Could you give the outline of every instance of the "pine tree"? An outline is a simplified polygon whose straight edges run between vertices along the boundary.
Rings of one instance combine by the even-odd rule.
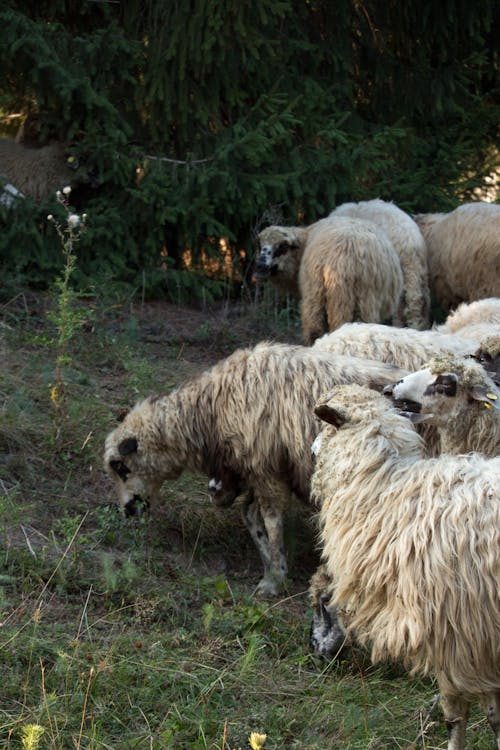
[[[494,0],[480,2],[413,0],[404,4],[393,0],[181,0],[177,3],[135,0],[124,3],[79,3],[74,0],[8,1],[0,16],[0,105],[6,114],[16,111],[36,113],[40,126],[40,138],[72,141],[82,163],[96,179],[85,197],[90,224],[81,248],[83,269],[89,274],[112,275],[128,280],[167,263],[171,274],[182,269],[184,251],[189,248],[192,260],[218,251],[216,238],[224,237],[238,251],[243,246],[251,257],[252,235],[270,212],[288,222],[313,222],[342,201],[380,197],[393,200],[407,210],[446,210],[472,195],[498,159],[499,96],[497,39],[500,11]],[[48,232],[36,238],[47,268],[52,268],[54,247]],[[23,258],[17,258],[19,272],[33,270],[29,241]],[[5,226],[13,223],[0,206]]]

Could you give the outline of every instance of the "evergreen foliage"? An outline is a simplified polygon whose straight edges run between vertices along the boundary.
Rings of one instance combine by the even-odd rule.
[[[178,288],[187,248],[195,268],[201,259],[218,253],[215,238],[225,238],[234,250],[235,264],[242,248],[251,259],[253,237],[267,211],[279,210],[285,222],[313,222],[342,201],[381,197],[413,211],[446,210],[471,197],[498,161],[498,123],[500,119],[499,64],[497,46],[500,11],[494,0],[446,0],[442,3],[388,0],[236,0],[163,2],[135,0],[123,3],[64,0],[7,0],[0,14],[0,114],[37,114],[40,143],[55,138],[72,143],[78,154],[82,173],[96,176],[91,185],[73,193],[78,207],[89,213],[88,228],[79,248],[79,267],[85,278],[112,277],[153,287],[159,281],[168,292]],[[14,211],[0,207],[2,257],[8,270],[42,283],[61,263],[56,240],[43,218],[55,205],[40,207],[28,201]]]

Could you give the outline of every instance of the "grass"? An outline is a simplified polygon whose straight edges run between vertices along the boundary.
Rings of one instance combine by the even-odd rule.
[[[102,300],[77,301],[89,321],[74,332],[64,358],[65,412],[56,434],[50,392],[56,361],[49,298],[26,291],[0,305],[0,346],[3,363],[0,384],[0,651],[2,686],[0,693],[0,747],[9,749],[230,750],[248,748],[251,732],[267,734],[264,749],[361,750],[446,747],[446,732],[438,711],[413,747],[437,688],[430,680],[410,679],[399,666],[373,666],[359,649],[338,666],[320,663],[308,651],[308,631],[311,614],[305,591],[316,562],[313,530],[300,507],[289,521],[292,575],[287,593],[278,601],[260,601],[252,595],[260,574],[260,563],[236,507],[219,512],[208,503],[205,478],[186,474],[163,489],[163,502],[150,520],[124,521],[117,510],[111,484],[101,469],[102,443],[121,408],[152,391],[166,390],[239,346],[265,338],[298,340],[294,310],[282,316],[250,307],[200,311],[159,304],[105,306]],[[492,736],[480,714],[473,714],[468,731],[468,746],[480,750],[492,747]]]

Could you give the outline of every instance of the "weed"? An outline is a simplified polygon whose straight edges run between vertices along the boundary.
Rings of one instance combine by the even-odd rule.
[[[77,258],[75,252],[75,246],[85,228],[86,214],[81,217],[70,210],[68,199],[71,191],[71,187],[65,187],[62,192],[58,190],[57,195],[59,203],[63,206],[66,216],[66,220],[64,225],[60,223],[51,214],[47,218],[54,226],[61,242],[64,261],[63,273],[56,279],[54,296],[56,304],[48,317],[56,327],[56,336],[53,342],[56,351],[55,370],[55,381],[50,384],[50,398],[54,411],[54,424],[56,441],[60,439],[62,427],[66,417],[67,403],[65,368],[71,364],[71,358],[68,352],[68,345],[83,324],[85,319],[75,305],[79,295],[72,287],[70,282],[76,269]]]

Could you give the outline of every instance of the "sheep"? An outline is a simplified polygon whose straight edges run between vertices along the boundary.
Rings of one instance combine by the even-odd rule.
[[[433,356],[446,353],[466,356],[475,352],[479,343],[453,335],[434,330],[420,331],[408,328],[401,328],[371,323],[346,323],[334,331],[324,335],[315,341],[312,348],[340,354],[365,357],[395,364],[400,367],[412,371],[419,369]]]
[[[403,291],[398,309],[397,324],[419,329],[429,328],[430,312],[430,301],[429,278],[426,245],[420,229],[412,218],[393,203],[378,199],[356,202],[343,203],[330,213],[330,217],[343,216],[371,221],[382,229],[391,241],[399,257],[403,276]]]
[[[164,397],[141,400],[105,440],[104,467],[115,482],[121,507],[126,515],[133,515],[157,495],[164,480],[177,478],[185,468],[202,473],[216,480],[226,477],[231,485],[228,505],[243,488],[247,491],[242,510],[243,519],[261,555],[264,567],[264,576],[258,586],[258,593],[275,595],[287,574],[283,535],[283,518],[292,492],[300,499],[308,502],[312,460],[309,447],[319,427],[313,413],[314,399],[336,383],[359,382],[380,388],[401,378],[407,372],[389,364],[313,351],[305,347],[262,342],[253,348],[238,349],[228,357]],[[220,492],[215,499],[218,505],[225,505],[226,499]]]
[[[458,334],[461,339],[468,339],[476,342],[480,342],[492,336],[500,336],[500,325],[489,323],[474,323],[476,324],[465,325],[459,330]]]
[[[421,214],[413,217],[418,225],[424,237],[428,251],[429,279],[431,293],[442,308],[448,310],[462,302],[470,302],[484,298],[500,296],[500,205],[489,203],[478,202],[465,204],[448,213],[442,214]]]
[[[500,450],[500,389],[490,375],[482,365],[472,359],[463,359],[444,356],[432,359],[426,367],[405,377],[400,381],[385,387],[383,392],[408,411],[408,415],[414,423],[423,422],[434,425],[439,433],[442,453],[457,454],[476,451],[492,457],[498,455]]]
[[[257,275],[261,277],[266,274],[276,283],[293,292],[299,291],[302,328],[304,342],[309,345],[319,336],[345,322],[356,320],[371,322],[392,321],[395,317],[403,287],[403,278],[399,259],[388,237],[374,223],[346,217],[336,217],[321,220],[307,227],[268,227],[259,234],[260,251],[256,267]]]
[[[428,367],[418,372],[409,374],[398,383],[387,385],[383,392],[392,398],[407,414],[414,423],[430,423],[439,434],[426,432],[427,453],[435,455],[441,452],[459,454],[474,451],[493,457],[497,455],[500,442],[500,415],[498,409],[500,402],[500,372],[500,337],[484,342],[474,357],[481,365],[476,364],[471,358],[463,359],[444,357],[431,360]],[[313,609],[313,620],[311,625],[310,646],[315,653],[330,659],[336,656],[342,641],[342,626],[335,609],[325,605],[331,595],[329,580],[324,570],[320,569],[310,581],[310,599]],[[319,449],[320,439],[319,435],[313,448],[316,453]],[[496,358],[491,357],[491,353],[496,353]]]
[[[463,330],[476,325],[500,325],[500,297],[492,297],[474,301],[470,303],[462,303],[453,311],[448,316],[443,324],[436,326],[436,330],[446,333],[451,333],[461,335]]]
[[[347,632],[363,645],[371,644],[371,660],[402,660],[412,673],[434,674],[438,681],[441,703],[449,734],[448,750],[463,750],[469,705],[479,699],[500,746],[500,612],[498,590],[500,571],[500,458],[488,458],[478,453],[423,459],[423,443],[408,420],[394,409],[384,396],[358,385],[337,387],[317,404],[314,412],[325,422],[311,484],[312,495],[319,506],[320,533],[326,570],[333,581],[332,605],[348,611]]]
[[[74,158],[66,155],[66,148],[64,144],[56,142],[37,148],[32,148],[8,138],[1,138],[0,143],[0,177],[7,183],[15,187],[17,198],[20,191],[22,197],[27,196],[38,201],[43,201],[65,186],[75,184],[75,169],[78,164]]]

